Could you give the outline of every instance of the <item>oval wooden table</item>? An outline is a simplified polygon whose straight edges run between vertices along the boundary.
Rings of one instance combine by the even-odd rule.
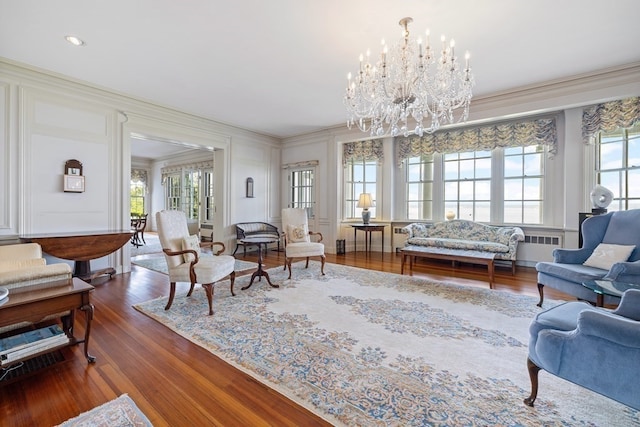
[[[33,234],[20,236],[21,241],[37,243],[42,247],[43,252],[55,257],[75,261],[73,276],[89,281],[99,276],[107,274],[111,276],[117,271],[113,268],[108,268],[92,272],[89,261],[109,255],[119,249],[132,238],[133,230],[118,230],[116,231],[99,231]]]

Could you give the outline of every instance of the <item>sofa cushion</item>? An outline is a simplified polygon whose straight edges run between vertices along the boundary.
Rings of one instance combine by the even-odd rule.
[[[587,266],[609,270],[614,263],[627,261],[630,255],[635,248],[635,245],[622,245],[601,243],[596,247],[591,255],[583,264]]]
[[[623,245],[634,245],[636,248],[629,257],[629,261],[636,261],[640,259],[640,233],[628,231],[633,230],[637,230],[640,219],[640,209],[633,209],[633,210],[613,212],[601,243],[609,243]]]
[[[448,238],[426,237],[407,238],[407,244],[414,245],[446,248],[453,249],[459,249],[481,251],[500,253],[505,253],[509,251],[509,247],[503,244],[490,241],[478,241],[454,239]]]

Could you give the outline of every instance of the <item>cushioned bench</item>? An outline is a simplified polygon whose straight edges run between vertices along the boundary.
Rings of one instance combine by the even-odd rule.
[[[406,246],[425,247],[430,248],[426,255],[441,253],[447,255],[447,259],[453,259],[455,255],[453,251],[465,251],[466,255],[476,254],[475,258],[479,259],[484,265],[490,254],[496,260],[512,261],[512,274],[515,274],[516,255],[518,242],[524,240],[524,233],[521,228],[512,226],[491,226],[467,220],[453,220],[436,223],[413,223],[406,226],[401,230],[408,235]]]
[[[236,247],[233,253],[234,256],[241,244],[243,247],[244,255],[246,255],[246,247],[253,245],[249,243],[243,243],[242,239],[253,237],[264,237],[277,239],[277,247],[280,252],[280,235],[276,226],[262,222],[247,222],[245,223],[240,223],[236,224],[236,230],[237,236]]]

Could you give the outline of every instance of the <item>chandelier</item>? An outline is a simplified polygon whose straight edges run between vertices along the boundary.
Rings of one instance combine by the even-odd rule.
[[[383,39],[381,54],[376,63],[371,63],[369,50],[365,58],[361,53],[359,69],[355,76],[348,74],[348,83],[344,100],[348,114],[347,126],[350,130],[356,124],[361,131],[370,133],[374,137],[403,135],[407,136],[413,132],[418,136],[436,131],[441,125],[464,121],[468,118],[474,80],[469,64],[469,52],[465,56],[465,67],[461,68],[455,55],[455,43],[452,38],[448,44],[443,34],[441,38],[442,48],[440,52],[430,46],[428,29],[426,33],[426,45],[420,38],[415,42],[410,41],[408,26],[414,19],[408,17],[400,20],[399,25],[403,28],[402,37],[390,53]],[[459,110],[459,117],[456,121],[454,113]]]

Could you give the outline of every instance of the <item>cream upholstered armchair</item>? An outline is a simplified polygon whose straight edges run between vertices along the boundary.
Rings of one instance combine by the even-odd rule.
[[[198,235],[190,236],[185,215],[182,211],[170,210],[164,210],[156,213],[156,218],[159,239],[167,262],[170,281],[170,294],[165,310],[171,307],[174,297],[177,282],[186,282],[191,284],[187,297],[192,294],[196,283],[201,283],[206,292],[209,306],[209,315],[213,315],[213,284],[229,276],[231,294],[235,296],[233,289],[235,278],[235,259],[228,255],[220,255],[225,249],[223,242],[210,242],[200,243]],[[222,246],[213,256],[201,254],[200,247],[211,247],[213,252],[213,246]]]
[[[294,208],[284,208],[282,212],[283,233],[285,245],[285,270],[288,266],[289,272],[289,280],[291,277],[291,263],[294,258],[306,258],[306,263],[305,268],[308,268],[309,258],[313,256],[319,256],[321,259],[321,273],[324,275],[325,256],[321,233],[308,230],[308,219],[306,209]],[[314,242],[310,241],[312,236],[318,240]]]

